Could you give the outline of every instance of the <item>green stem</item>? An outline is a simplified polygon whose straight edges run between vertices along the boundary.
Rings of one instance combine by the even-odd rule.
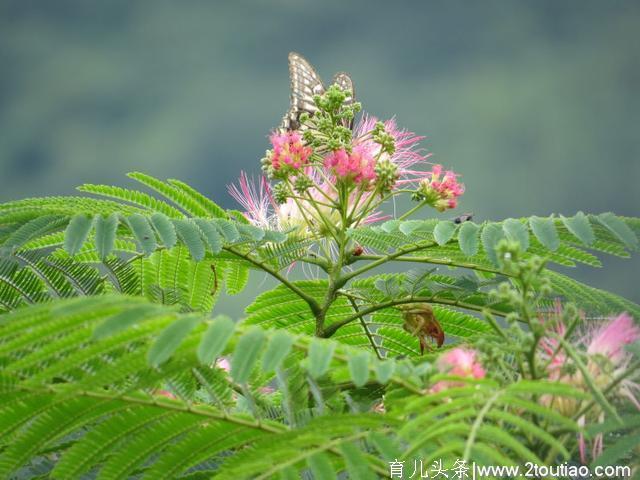
[[[359,319],[362,327],[377,357],[381,360],[383,359],[378,346],[375,341],[364,318],[361,316]],[[359,308],[354,298],[347,293],[343,293],[347,297],[355,312],[357,313],[359,312]]]
[[[351,257],[355,260],[362,259],[369,259],[374,260],[373,262],[347,274],[342,277],[345,281],[345,282],[352,278],[356,277],[374,268],[404,255],[410,252],[430,247],[438,244],[434,241],[429,241],[412,247],[404,249],[400,249],[393,253],[382,256],[363,255],[356,257]]]
[[[425,256],[403,256],[403,255],[412,251],[425,249],[437,245],[432,241],[432,245],[422,246],[418,248],[404,249],[399,256],[392,256],[396,253],[384,256],[378,255],[364,254],[357,257],[353,257],[353,261],[368,260],[378,260],[386,258],[386,261],[392,260],[402,262],[426,263],[471,269],[484,272],[509,276],[504,272],[494,268],[486,267],[475,264],[465,262],[461,262],[448,259],[441,259]]]
[[[291,282],[278,272],[270,267],[265,262],[255,259],[248,253],[243,253],[236,250],[232,247],[227,246],[223,249],[229,252],[248,261],[275,278],[299,296],[303,300],[307,303],[313,313],[315,314],[320,311],[320,306],[317,301],[303,290]]]
[[[407,218],[422,208],[427,205],[427,201],[423,199],[423,201],[399,217],[397,220],[403,220]]]
[[[498,399],[502,395],[503,391],[497,391],[485,404],[478,414],[471,428],[471,430],[467,438],[463,455],[463,461],[468,461],[470,457],[472,448],[479,430],[482,425],[484,418]]]
[[[76,396],[106,400],[117,400],[128,403],[149,406],[154,406],[159,408],[192,414],[214,419],[228,422],[247,427],[263,430],[269,433],[281,433],[288,430],[286,427],[277,423],[260,420],[253,421],[246,417],[241,417],[229,414],[224,411],[219,411],[211,406],[199,405],[184,405],[174,401],[148,396],[138,396],[122,394],[115,394],[103,391],[74,390],[73,392]],[[54,395],[59,394],[66,395],[66,389],[52,385],[40,388],[20,387],[20,390],[37,393],[42,392]]]

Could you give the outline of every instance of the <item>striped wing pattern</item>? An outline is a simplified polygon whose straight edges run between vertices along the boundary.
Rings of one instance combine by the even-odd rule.
[[[297,130],[301,129],[300,117],[304,112],[312,116],[317,110],[313,99],[315,95],[322,95],[325,91],[325,87],[320,77],[312,65],[301,55],[292,51],[288,56],[289,62],[290,84],[291,89],[290,100],[290,108],[283,118],[280,127],[280,131]],[[352,80],[346,73],[342,72],[334,75],[333,82],[344,90],[351,92],[347,100],[347,104],[354,101],[354,92]]]

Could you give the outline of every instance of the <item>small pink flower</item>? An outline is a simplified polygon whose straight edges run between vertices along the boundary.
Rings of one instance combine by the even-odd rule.
[[[170,392],[166,390],[158,390],[154,393],[157,395],[165,397],[174,400],[178,398],[173,394]]]
[[[230,363],[227,358],[223,357],[221,357],[216,361],[216,365],[219,369],[220,368],[228,373],[231,369]]]
[[[272,166],[275,170],[279,170],[284,166],[288,166],[295,170],[299,169],[306,164],[313,151],[311,147],[305,145],[299,132],[295,131],[290,131],[282,133],[275,132],[269,137],[273,147],[273,152],[271,158]]]
[[[473,350],[457,347],[441,355],[438,361],[438,367],[441,372],[456,376],[476,378],[484,378],[486,373],[481,364],[476,360],[477,352]]]
[[[447,171],[442,175],[442,165],[434,165],[431,171],[427,172],[419,184],[418,191],[429,204],[441,212],[447,209],[451,209],[457,207],[457,198],[463,194],[465,189],[464,184],[457,182],[457,175],[452,171]]]
[[[438,369],[441,373],[445,373],[454,376],[469,378],[481,379],[485,377],[486,373],[480,362],[477,359],[477,353],[475,350],[457,347],[441,355],[437,362]],[[443,390],[443,389],[465,385],[459,382],[445,381],[441,381],[436,383],[432,389],[433,393]]]
[[[413,170],[416,166],[424,165],[430,154],[424,154],[422,150],[418,148],[419,142],[426,137],[416,135],[412,132],[398,128],[395,117],[384,122],[385,131],[392,136],[394,140],[395,150],[393,154],[388,157],[391,162],[397,165],[401,179],[398,183],[407,183],[415,181],[414,177],[416,173],[424,173]],[[372,156],[376,157],[380,150],[380,146],[374,142],[371,133],[374,129],[378,119],[373,116],[363,114],[354,129],[354,145],[365,145],[369,150]]]
[[[325,157],[325,167],[333,170],[337,178],[344,180],[351,180],[364,186],[368,186],[370,182],[376,180],[375,166],[376,162],[369,148],[365,145],[355,145],[350,154],[343,149],[332,152]]]

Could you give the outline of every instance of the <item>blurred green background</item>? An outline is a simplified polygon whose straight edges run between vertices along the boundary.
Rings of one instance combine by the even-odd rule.
[[[269,2],[160,1],[0,0],[0,201],[36,195],[73,193],[73,187],[85,182],[129,185],[125,172],[140,170],[162,178],[181,178],[227,207],[235,207],[225,188],[243,170],[259,175],[259,160],[268,144],[266,137],[288,107],[287,53],[293,49],[308,57],[326,80],[340,69],[350,72],[365,110],[382,117],[397,116],[399,124],[428,137],[426,144],[436,161],[461,173],[468,188],[459,211],[474,211],[477,220],[581,211],[640,215],[640,98],[640,1],[487,1],[319,2],[284,0]],[[640,265],[637,255],[631,260],[605,258],[605,270],[578,269],[578,278],[640,301],[636,278]]]

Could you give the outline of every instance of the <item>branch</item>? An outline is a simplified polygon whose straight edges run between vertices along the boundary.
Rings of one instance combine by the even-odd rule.
[[[328,338],[334,334],[337,330],[351,322],[376,311],[391,307],[398,305],[413,303],[432,303],[458,307],[479,312],[486,310],[495,315],[501,316],[505,316],[505,312],[487,308],[486,306],[481,306],[462,302],[458,300],[438,299],[437,294],[430,297],[408,297],[391,300],[368,307],[340,321],[328,326],[324,332],[324,337]]]
[[[264,262],[254,258],[248,253],[243,253],[238,251],[231,247],[228,246],[223,249],[244,259],[261,269],[275,278],[295,293],[308,304],[315,316],[321,309],[319,303],[313,298],[283,276],[277,271],[273,269]]]
[[[120,401],[127,403],[160,408],[207,417],[212,419],[231,423],[246,427],[258,429],[270,433],[281,433],[290,430],[285,426],[273,421],[253,420],[249,418],[226,413],[208,405],[186,405],[173,400],[147,395],[112,393],[106,390],[102,391],[84,390],[75,390],[71,393],[77,396],[109,401]],[[57,385],[39,386],[33,387],[20,385],[16,388],[24,392],[66,396],[70,394],[68,390]]]
[[[379,348],[374,339],[370,331],[366,322],[362,316],[360,316],[359,320],[364,331],[372,347],[375,352],[377,357],[381,360],[384,359],[380,353]],[[345,292],[339,292],[347,297],[355,312],[358,313],[359,311],[359,307],[355,300],[352,296]]]
[[[454,261],[449,259],[441,259],[424,256],[403,256],[407,252],[403,252],[400,256],[394,257],[389,260],[404,262],[426,263],[449,266],[465,268],[491,273],[509,276],[500,270],[482,266],[471,263]],[[378,260],[389,257],[389,255],[384,256],[378,255],[370,255],[364,254],[354,258],[357,260]]]
[[[399,249],[392,253],[382,256],[365,255],[356,256],[352,256],[350,260],[354,262],[361,259],[370,259],[375,261],[351,272],[341,277],[343,284],[347,281],[389,261],[393,260],[406,254],[414,251],[424,249],[438,244],[434,241],[426,241],[426,242],[418,244],[408,248]]]

